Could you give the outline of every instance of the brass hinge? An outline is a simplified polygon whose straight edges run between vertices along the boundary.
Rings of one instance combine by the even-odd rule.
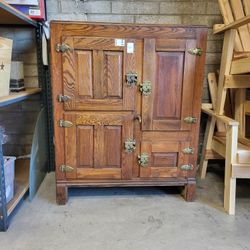
[[[185,122],[189,124],[193,124],[197,123],[197,118],[195,117],[187,117],[184,119],[184,123]]]
[[[63,44],[58,43],[57,45],[56,43],[56,50],[58,53],[62,52],[63,53],[68,51],[72,51],[72,49],[68,44],[62,43]]]
[[[60,167],[60,171],[63,172],[67,172],[65,173],[69,172],[73,172],[74,170],[74,168],[70,166],[66,165],[61,165]]]
[[[59,125],[60,127],[69,128],[73,126],[73,123],[69,121],[65,120],[59,120]]]
[[[193,154],[194,153],[194,149],[191,147],[186,147],[188,148],[185,148],[181,151],[185,154]]]
[[[140,155],[138,155],[138,162],[142,167],[146,167],[148,165],[149,161],[149,155],[147,153],[143,153]]]
[[[129,153],[133,152],[136,148],[136,141],[133,139],[130,138],[126,140],[124,144],[125,150],[125,151]]]
[[[201,56],[202,54],[202,49],[200,48],[190,48],[189,50],[188,48],[188,53],[192,55],[194,55]]]
[[[151,94],[152,90],[152,88],[151,81],[144,81],[144,82],[140,84],[140,89],[141,93],[145,96],[149,96]]]
[[[126,74],[126,77],[127,85],[130,87],[137,84],[137,82],[138,76],[136,72],[130,72]]]
[[[62,94],[58,95],[58,101],[61,102],[66,102],[70,100],[72,98],[66,95],[60,95]]]
[[[181,164],[180,169],[184,171],[188,171],[193,170],[193,165],[191,164],[185,164],[187,165],[182,165]]]

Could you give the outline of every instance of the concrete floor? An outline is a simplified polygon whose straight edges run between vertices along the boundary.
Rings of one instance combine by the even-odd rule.
[[[68,205],[59,207],[55,203],[55,194],[54,173],[48,174],[32,204],[26,199],[12,219],[10,227],[7,233],[0,233],[0,250],[111,250],[177,250],[188,249],[193,250],[197,249],[201,250],[208,249],[225,250],[250,249],[250,181],[246,181],[238,183],[237,195],[236,216],[229,216],[223,212],[222,205],[223,191],[223,177],[215,171],[208,173],[206,180],[198,183],[196,202],[188,203],[183,200],[175,188],[123,188],[101,189],[78,189],[71,190]]]

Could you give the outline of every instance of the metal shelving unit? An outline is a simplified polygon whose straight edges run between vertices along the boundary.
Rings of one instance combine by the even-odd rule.
[[[52,121],[49,114],[48,109],[51,110],[49,75],[49,67],[43,66],[42,57],[42,24],[31,19],[27,16],[20,12],[1,0],[0,1],[0,26],[7,27],[11,25],[12,26],[28,27],[36,29],[37,56],[39,88],[28,88],[24,91],[18,93],[14,93],[6,97],[0,98],[0,107],[2,107],[25,100],[34,95],[42,94],[42,103],[43,113],[39,115],[34,133],[39,134],[35,131],[43,131],[46,135],[45,141],[42,141],[44,151],[39,153],[35,152],[33,156],[31,151],[31,160],[19,160],[16,162],[15,191],[14,198],[6,205],[5,189],[4,168],[3,151],[2,146],[3,136],[0,131],[0,231],[6,231],[8,228],[10,215],[31,186],[30,187],[30,182],[32,182],[32,195],[34,195],[47,171],[53,169],[53,148],[50,133],[52,133]],[[28,168],[34,166],[42,171],[32,171]],[[40,139],[35,137],[35,141],[33,138],[33,143],[37,143]],[[40,172],[39,176],[35,176],[36,172]],[[31,179],[33,174],[35,181]]]

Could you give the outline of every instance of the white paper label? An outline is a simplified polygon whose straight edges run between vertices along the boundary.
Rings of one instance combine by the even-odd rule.
[[[123,39],[115,39],[115,46],[125,46],[125,40]]]
[[[134,53],[134,43],[127,43],[127,53]]]
[[[41,11],[38,9],[29,9],[29,15],[34,16],[40,16],[41,15]]]

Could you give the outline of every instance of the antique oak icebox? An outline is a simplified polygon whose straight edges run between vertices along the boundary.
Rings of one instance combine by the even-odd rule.
[[[52,77],[54,124],[54,141],[55,147],[57,204],[66,204],[68,196],[68,187],[92,187],[133,186],[182,186],[185,199],[191,201],[195,193],[196,179],[195,181],[198,144],[201,100],[207,29],[201,26],[150,25],[74,22],[61,22],[53,21],[51,25]]]

